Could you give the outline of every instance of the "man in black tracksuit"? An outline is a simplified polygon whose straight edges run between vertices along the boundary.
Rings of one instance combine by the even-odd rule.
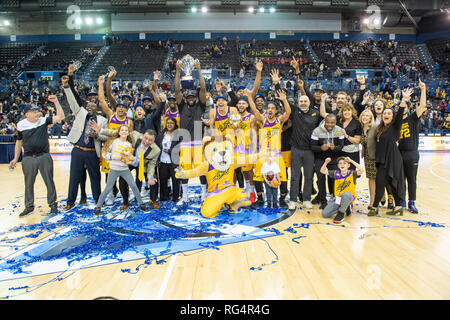
[[[299,182],[302,166],[304,170],[303,204],[308,209],[312,209],[311,197],[313,181],[314,163],[314,154],[311,148],[311,135],[314,129],[318,126],[322,119],[318,110],[310,108],[310,101],[307,95],[301,95],[298,101],[298,108],[293,109],[291,113],[290,118],[292,125],[292,134],[290,142],[291,146],[291,176],[290,195],[289,210],[295,210],[299,192]]]

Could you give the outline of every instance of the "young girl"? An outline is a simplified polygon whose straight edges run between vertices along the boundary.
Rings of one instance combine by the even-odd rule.
[[[132,145],[129,136],[129,129],[127,125],[121,125],[118,130],[118,137],[112,141],[112,142],[107,148],[103,150],[103,155],[108,161],[110,170],[108,175],[106,187],[101,194],[95,207],[94,212],[97,216],[101,214],[101,208],[107,196],[112,189],[118,177],[122,177],[128,184],[131,188],[139,204],[142,211],[147,212],[149,211],[143,202],[130,170],[129,169],[128,164],[123,161],[123,156],[126,150],[132,150]],[[130,161],[135,161],[136,158],[132,155],[128,156]]]
[[[343,222],[346,212],[349,216],[351,213],[351,204],[357,199],[356,190],[356,180],[365,170],[356,162],[348,157],[340,157],[338,160],[338,170],[329,171],[327,168],[327,164],[331,162],[331,158],[327,158],[321,168],[321,173],[326,175],[335,180],[334,186],[336,197],[331,200],[323,210],[322,215],[324,218],[328,218],[335,214],[333,222],[339,224]],[[356,167],[356,172],[350,169],[351,164]]]
[[[267,159],[262,165],[261,170],[261,174],[263,175],[266,193],[267,205],[268,208],[278,208],[277,200],[278,192],[278,186],[281,180],[280,175],[280,167],[276,161],[275,152],[274,150],[269,150]],[[277,187],[272,186],[276,183]],[[272,182],[275,180],[277,182]]]

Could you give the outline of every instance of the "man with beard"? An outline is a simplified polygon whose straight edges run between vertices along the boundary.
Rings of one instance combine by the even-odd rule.
[[[180,75],[181,65],[181,61],[177,61],[176,68],[176,73],[174,81],[174,88],[179,115],[180,120],[178,124],[181,131],[177,131],[183,136],[180,146],[180,158],[179,165],[184,170],[190,170],[200,165],[203,159],[202,152],[203,125],[206,123],[201,119],[206,109],[206,84],[201,72],[200,62],[196,59],[194,62],[194,68],[197,70],[199,78],[199,93],[197,98],[197,93],[193,90],[187,91],[184,98],[181,89]],[[177,205],[188,204],[188,179],[181,179],[182,193],[182,197]],[[207,190],[206,176],[201,176],[200,180],[202,188],[202,200],[205,198]]]
[[[280,207],[281,205],[281,199],[283,199],[287,192],[287,183],[285,163],[281,153],[281,136],[283,124],[289,120],[291,109],[284,91],[278,90],[276,93],[276,99],[282,101],[284,107],[284,111],[281,115],[277,116],[278,110],[276,105],[274,102],[270,102],[267,107],[266,115],[262,114],[257,110],[250,92],[246,92],[251,109],[257,121],[258,121],[262,124],[259,135],[258,150],[261,156],[258,160],[255,166],[254,180],[258,199],[255,203],[256,206],[264,206],[262,182],[264,182],[264,178],[261,173],[261,169],[262,165],[266,159],[265,153],[269,151],[274,151],[276,156],[276,161],[280,169],[281,184],[280,201]]]
[[[305,179],[302,193],[304,206],[308,209],[312,209],[311,197],[313,181],[314,163],[314,154],[311,148],[311,135],[314,129],[318,126],[322,119],[318,110],[310,108],[310,101],[307,95],[301,95],[298,100],[298,108],[291,113],[290,118],[292,125],[292,134],[290,142],[291,146],[291,176],[289,211],[295,211],[297,206],[296,203],[299,193],[299,183],[302,166],[303,168]]]
[[[62,80],[64,93],[66,96],[69,106],[75,117],[72,128],[67,137],[74,146],[71,153],[70,173],[67,204],[65,208],[66,212],[74,207],[79,185],[82,181],[83,172],[86,168],[88,172],[90,180],[93,199],[96,203],[101,193],[100,183],[101,179],[99,164],[99,160],[101,151],[101,141],[105,141],[107,137],[98,134],[92,127],[94,123],[104,128],[107,128],[107,119],[97,114],[97,104],[91,101],[87,102],[85,107],[79,105],[74,93],[74,88],[68,85],[69,80],[67,76],[63,76]],[[69,68],[69,74],[72,74],[74,68],[72,64]]]
[[[257,138],[256,133],[256,119],[254,115],[248,112],[249,105],[247,96],[240,96],[237,105],[237,109],[241,117],[241,120],[235,132],[235,152],[247,158],[248,155],[256,153]],[[254,204],[256,197],[253,176],[253,172],[254,164],[248,163],[236,170],[241,170],[244,177],[245,185],[245,189],[250,201]]]
[[[297,81],[300,87],[301,95],[307,95],[310,101],[310,109],[316,109],[316,111],[320,111],[321,95],[326,92],[323,87],[319,84],[314,87],[314,92],[311,92],[310,87],[307,81],[303,81],[300,76],[300,72],[298,63],[296,59],[292,57],[290,64],[295,70],[295,74],[297,78]],[[326,108],[327,112],[331,112],[332,108],[328,102],[326,102]]]

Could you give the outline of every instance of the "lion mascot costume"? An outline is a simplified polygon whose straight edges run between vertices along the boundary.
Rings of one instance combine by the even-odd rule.
[[[234,154],[233,149],[233,143],[230,137],[218,135],[219,136],[205,137],[203,140],[203,154],[204,160],[199,166],[194,169],[188,170],[176,170],[176,178],[181,179],[187,179],[205,175],[206,176],[208,188],[208,192],[201,208],[201,215],[207,218],[215,218],[224,204],[228,208],[230,212],[234,212],[241,207],[250,206],[252,202],[247,199],[247,195],[245,191],[234,185],[234,170],[246,164],[245,162],[252,161],[256,162],[257,155],[254,155],[254,159],[245,158]]]

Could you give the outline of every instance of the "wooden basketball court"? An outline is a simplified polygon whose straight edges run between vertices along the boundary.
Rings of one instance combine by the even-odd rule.
[[[317,206],[311,210],[301,209],[292,216],[270,227],[282,233],[276,236],[223,245],[215,248],[187,251],[160,257],[164,263],[145,264],[143,260],[120,262],[94,267],[36,276],[25,275],[20,279],[0,281],[0,298],[5,299],[91,299],[107,296],[125,300],[136,299],[220,299],[373,299],[377,300],[394,299],[450,299],[450,203],[449,199],[450,179],[450,153],[439,152],[429,153],[422,152],[418,177],[417,207],[421,211],[417,216],[406,211],[403,217],[388,217],[383,208],[379,217],[369,217],[365,214],[368,200],[367,180],[364,175],[358,181],[358,199],[352,215],[346,218],[343,225],[333,225],[332,220],[322,218]],[[49,210],[46,203],[46,190],[41,177],[37,178],[35,187],[36,209],[34,213],[24,218],[17,217],[23,207],[24,182],[20,162],[14,171],[10,171],[5,163],[0,166],[0,182],[3,192],[0,202],[0,256],[3,260],[17,250],[5,241],[7,231],[19,225],[38,224]],[[59,208],[64,208],[68,185],[70,156],[54,156],[55,181],[58,192]],[[21,248],[45,238],[50,232],[44,232],[36,238],[24,238],[20,240]],[[134,270],[138,272],[130,273],[122,270]],[[86,190],[90,193],[89,182]]]

